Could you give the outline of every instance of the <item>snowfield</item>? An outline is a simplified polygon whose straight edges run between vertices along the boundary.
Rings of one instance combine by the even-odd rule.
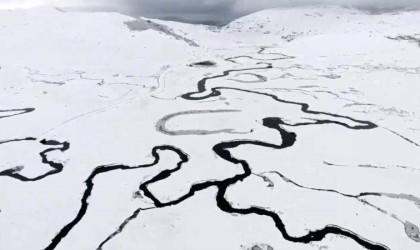
[[[272,9],[245,16],[221,28],[133,17],[112,13],[71,13],[48,7],[24,10],[0,10],[0,249],[9,250],[125,250],[144,249],[205,250],[302,250],[323,249],[418,250],[420,244],[420,10],[374,15],[351,9],[312,7],[293,9]]]

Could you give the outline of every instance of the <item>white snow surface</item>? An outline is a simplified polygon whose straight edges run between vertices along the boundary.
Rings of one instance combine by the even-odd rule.
[[[295,9],[271,9],[245,16],[221,28],[133,17],[112,13],[83,13],[63,12],[48,6],[23,10],[0,10],[0,250],[60,250],[203,249],[250,250],[373,249],[420,250],[420,45],[420,10],[374,15],[355,10],[335,7],[303,7]],[[211,61],[211,66],[196,63]]]

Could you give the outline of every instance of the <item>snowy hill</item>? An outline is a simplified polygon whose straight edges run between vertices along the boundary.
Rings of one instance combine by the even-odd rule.
[[[338,7],[326,7],[322,8],[316,7],[304,7],[297,9],[271,9],[255,13],[241,18],[233,22],[226,27],[227,30],[235,31],[250,32],[267,33],[266,32],[285,35],[285,34],[295,32],[306,36],[324,34],[334,34],[362,33],[360,32],[371,33],[390,34],[403,32],[408,33],[418,32],[418,26],[419,18],[418,11],[401,12],[378,14],[369,14],[363,11]]]
[[[25,10],[0,10],[0,249],[14,250],[29,249],[103,249],[122,250],[147,249],[208,250],[212,249],[247,250],[377,249],[416,250],[420,244],[420,71],[420,10],[374,15],[351,9],[312,7],[293,9],[271,9],[245,16],[221,28],[126,16],[114,13],[75,13],[42,7]]]

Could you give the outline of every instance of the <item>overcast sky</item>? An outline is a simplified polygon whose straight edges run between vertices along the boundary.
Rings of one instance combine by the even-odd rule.
[[[196,22],[209,22],[222,23],[239,16],[263,9],[275,7],[284,7],[306,5],[331,5],[352,6],[372,10],[393,10],[407,8],[420,8],[420,0],[0,0],[0,8],[10,8],[23,7],[23,8],[52,3],[58,7],[65,9],[71,9],[97,11],[114,11],[136,16],[140,15],[149,17],[178,19]]]

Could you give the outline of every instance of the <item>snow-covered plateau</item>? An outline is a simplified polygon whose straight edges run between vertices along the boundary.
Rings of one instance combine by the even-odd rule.
[[[223,27],[187,24],[126,16],[114,13],[75,13],[47,7],[23,10],[0,10],[0,250],[133,250],[137,249],[172,250],[357,250],[419,250],[420,244],[420,11],[405,11],[375,15],[356,10],[336,7],[307,7],[295,9],[272,9],[245,16]]]

